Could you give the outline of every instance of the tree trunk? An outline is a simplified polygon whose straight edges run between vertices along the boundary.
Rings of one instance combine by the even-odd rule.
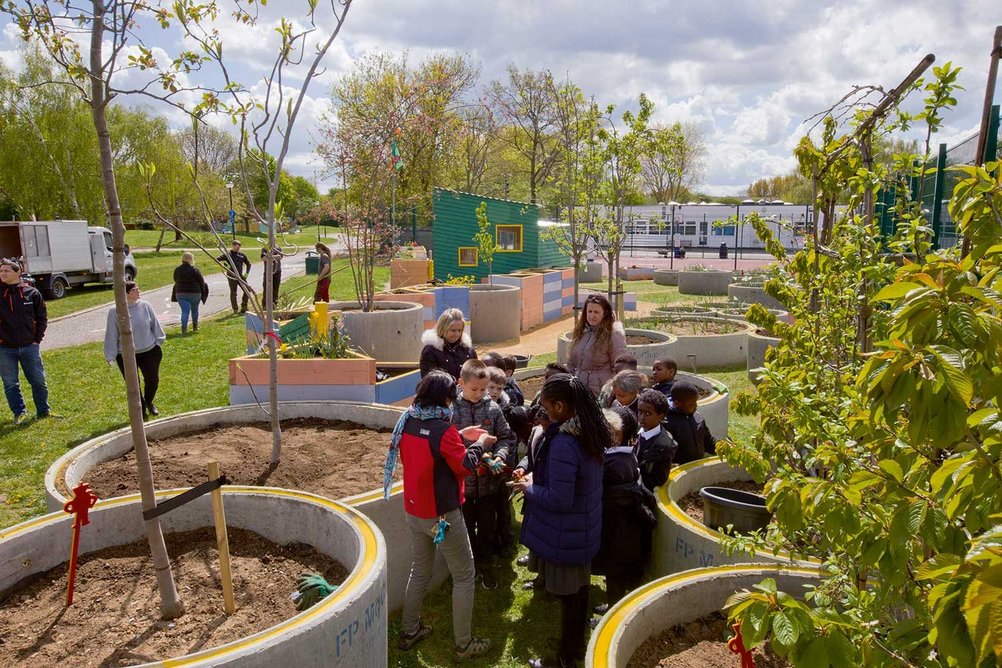
[[[92,0],[94,15],[91,33],[90,62],[91,86],[91,110],[97,137],[102,170],[104,194],[113,236],[113,273],[115,302],[123,361],[131,432],[136,456],[143,510],[150,510],[156,506],[155,491],[144,426],[134,342],[125,289],[124,256],[124,228],[114,172],[112,148],[106,115],[107,95],[102,76],[104,66],[102,52],[104,5],[100,0]],[[161,611],[165,619],[175,618],[183,614],[183,605],[178,596],[159,520],[153,519],[145,523],[161,600]]]

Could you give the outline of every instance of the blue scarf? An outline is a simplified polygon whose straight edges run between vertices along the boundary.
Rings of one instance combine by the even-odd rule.
[[[412,405],[400,417],[393,430],[384,468],[384,482],[383,487],[384,499],[389,499],[392,479],[399,455],[399,445],[405,425],[408,419],[413,418],[420,420],[442,419],[450,422],[453,414],[452,408],[438,407],[424,408]]]

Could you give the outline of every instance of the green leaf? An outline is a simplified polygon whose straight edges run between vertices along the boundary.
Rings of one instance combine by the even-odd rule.
[[[903,281],[893,283],[882,288],[873,298],[876,301],[892,301],[903,297],[913,290],[922,288],[921,284]]]
[[[772,619],[772,630],[774,640],[785,647],[791,647],[795,644],[799,634],[797,627],[785,613],[781,611],[775,614]]]
[[[959,555],[947,553],[940,553],[919,566],[916,575],[917,579],[922,580],[933,580],[942,578],[943,576],[952,575],[963,562]]]
[[[965,372],[962,358],[956,350],[945,346],[935,345],[927,347],[939,363],[938,367],[943,373],[943,380],[955,395],[962,400],[965,405],[969,405],[973,394],[973,385],[970,378]]]
[[[901,465],[895,460],[882,460],[878,462],[878,467],[892,477],[896,481],[900,484],[903,480],[904,476]]]

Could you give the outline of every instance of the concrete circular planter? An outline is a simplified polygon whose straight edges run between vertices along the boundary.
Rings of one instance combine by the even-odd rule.
[[[520,336],[520,320],[522,309],[521,291],[517,286],[477,284],[470,286],[469,301],[471,328],[471,335],[473,343],[505,341],[513,339],[518,340]]]
[[[422,350],[421,339],[424,329],[424,314],[422,305],[410,302],[382,301],[373,301],[373,311],[363,312],[355,301],[340,302],[331,302],[329,309],[341,311],[342,329],[349,337],[352,345],[379,362],[417,364]]]
[[[653,280],[655,284],[667,286],[678,286],[678,276],[679,270],[665,269],[656,269],[653,274]]]
[[[224,645],[169,660],[171,666],[385,666],[387,661],[387,546],[375,523],[346,505],[304,493],[274,488],[223,487],[227,525],[252,531],[278,544],[302,542],[341,562],[350,574],[335,592],[308,610],[268,629]],[[28,578],[61,565],[68,556],[72,517],[60,511],[0,531],[0,594]],[[99,502],[90,512],[90,524],[82,529],[79,550],[81,556],[105,548],[145,540],[146,533],[138,494]],[[210,495],[205,495],[160,518],[166,534],[214,526]],[[180,490],[158,492],[160,498],[172,496]],[[147,666],[163,666],[160,661]]]
[[[712,434],[719,439],[726,437],[728,432],[729,408],[729,390],[727,386],[713,378],[679,371],[677,375],[679,379],[689,381],[701,389],[710,393],[706,396],[699,399],[698,408]],[[543,376],[546,367],[532,367],[518,370],[512,376],[518,381]],[[639,366],[638,370],[649,375],[651,371],[650,367]]]
[[[737,306],[718,309],[717,314],[721,317],[734,320],[745,320],[748,306]],[[767,308],[767,310],[779,320],[785,322],[789,322],[789,312],[779,309]]]
[[[716,310],[710,307],[699,305],[675,305],[671,306],[661,306],[657,307],[651,311],[651,315],[657,317],[676,318],[692,316],[703,316],[714,317],[718,315]]]
[[[758,283],[731,283],[726,290],[729,297],[743,303],[759,303],[771,309],[777,309],[782,310],[786,307],[778,300],[767,294],[762,284]]]
[[[728,295],[728,286],[733,280],[733,274],[729,271],[683,271],[678,272],[678,286],[680,294],[709,295]]]
[[[760,369],[764,366],[766,351],[771,347],[779,343],[780,339],[769,335],[759,330],[753,330],[748,333],[747,356],[747,362],[748,376],[751,381],[756,384],[758,383],[760,374],[755,369]]]
[[[94,438],[69,451],[50,466],[45,476],[46,504],[50,511],[60,511],[66,500],[63,490],[72,488],[86,477],[88,472],[100,463],[121,457],[133,449],[130,428],[123,428]],[[280,402],[281,419],[316,418],[350,421],[371,428],[393,428],[402,410],[382,405],[345,402]],[[147,423],[146,429],[149,440],[158,440],[211,427],[262,422],[264,418],[256,404],[215,408],[177,415]],[[382,489],[340,500],[366,514],[386,536],[406,536],[401,485],[396,485],[389,501],[383,500]],[[390,584],[388,605],[391,611],[402,606],[404,590],[411,563],[410,540],[391,540],[389,549],[387,577]],[[444,580],[444,569],[437,574],[433,584],[437,584]],[[151,450],[151,456],[156,457],[155,445]]]
[[[710,529],[687,515],[677,503],[680,499],[705,487],[729,482],[753,480],[745,470],[733,468],[718,458],[711,457],[674,468],[670,473],[668,483],[655,491],[658,503],[658,517],[654,537],[652,572],[657,578],[690,569],[747,562],[764,563],[798,563],[787,552],[781,551],[777,554],[760,552],[753,555],[745,553],[726,554],[721,547],[722,533]]]
[[[724,323],[737,326],[739,331],[723,334],[694,334],[690,335],[676,334],[677,340],[673,348],[673,355],[681,368],[716,366],[745,366],[747,359],[746,347],[748,333],[755,328],[750,323],[715,317],[695,316],[687,316],[682,318],[676,318],[675,321],[694,321]]]
[[[678,625],[685,624],[722,610],[727,599],[737,591],[751,588],[767,577],[775,579],[778,589],[798,598],[803,597],[809,585],[817,585],[821,575],[816,569],[793,567],[772,567],[750,564],[722,568],[701,568],[658,579],[633,591],[609,610],[591,635],[585,662],[587,667],[602,668],[626,666],[631,658],[644,642]]]
[[[577,277],[579,283],[596,283],[601,281],[603,273],[602,268],[602,264],[598,262],[587,262],[577,268]]]
[[[642,366],[652,366],[654,361],[666,357],[674,357],[674,346],[676,339],[674,335],[663,332],[633,328],[627,328],[625,331],[626,335],[642,335],[657,339],[658,343],[627,345],[627,351],[637,356],[638,364]],[[571,332],[563,332],[558,339],[557,361],[565,362],[569,353]]]

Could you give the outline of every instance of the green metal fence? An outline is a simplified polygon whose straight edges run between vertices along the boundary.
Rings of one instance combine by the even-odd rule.
[[[937,158],[931,161],[923,177],[910,179],[911,200],[920,199],[923,210],[933,231],[933,247],[938,248],[949,248],[959,243],[959,234],[948,210],[948,204],[958,177],[957,172],[948,169],[953,166],[974,164],[978,138],[976,134],[951,147],[940,143]],[[877,195],[876,210],[879,216],[881,232],[887,237],[895,232],[896,225],[892,212],[896,199],[896,193],[892,190],[883,190]],[[1000,105],[994,105],[992,110],[989,128],[989,140],[986,144],[984,162],[997,160],[1000,138]]]

